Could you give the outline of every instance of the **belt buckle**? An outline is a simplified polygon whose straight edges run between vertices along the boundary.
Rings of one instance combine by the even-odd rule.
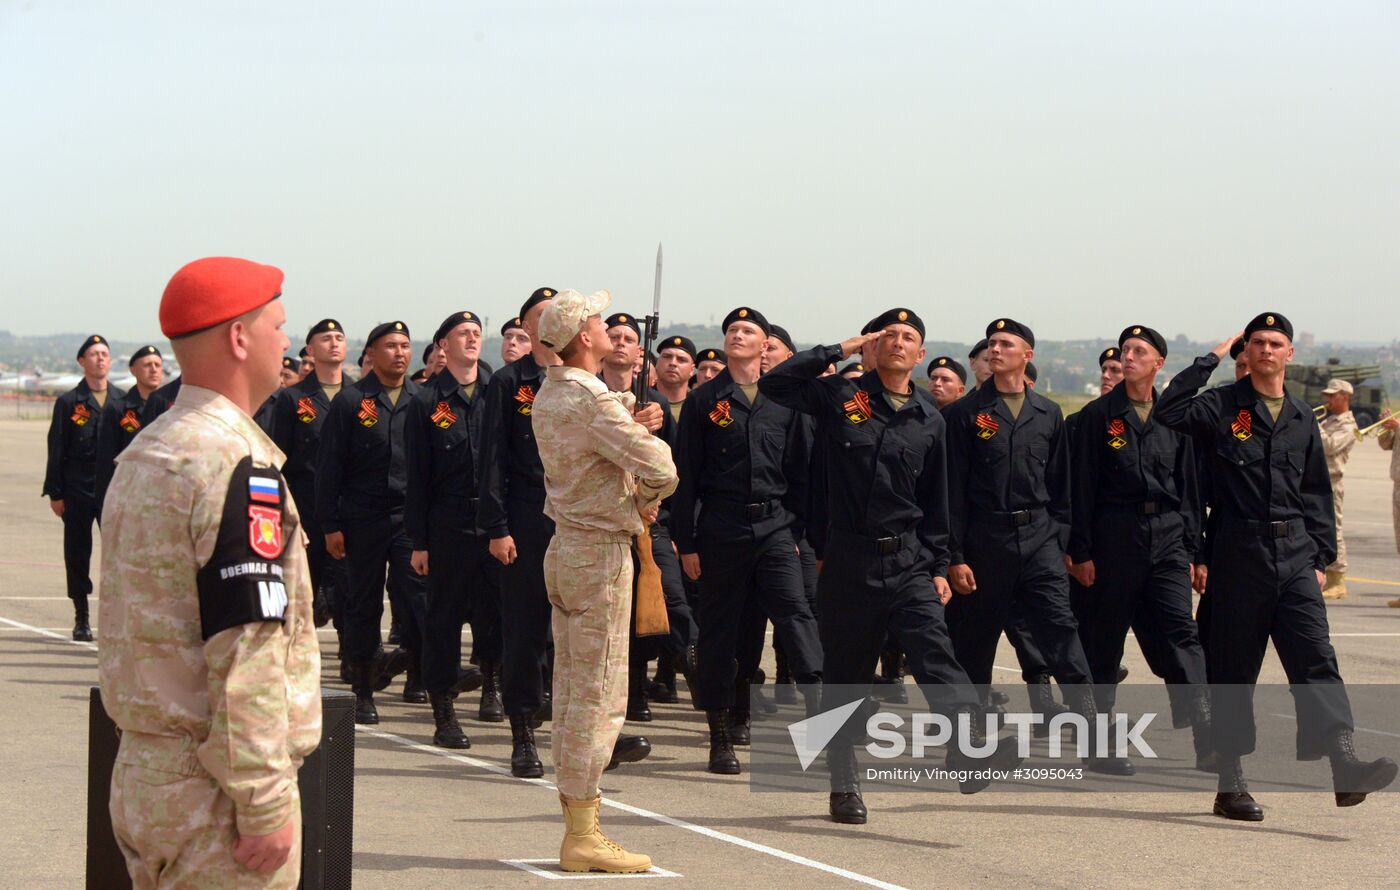
[[[766,506],[767,505],[763,503],[746,504],[747,518],[751,521],[756,521],[763,518]]]
[[[1013,525],[1019,527],[1025,526],[1031,524],[1032,515],[1030,510],[1019,510],[1011,513],[1011,517]]]
[[[1289,521],[1286,520],[1282,521],[1274,521],[1269,523],[1270,536],[1275,539],[1288,537],[1289,531]]]
[[[1146,516],[1158,515],[1161,511],[1160,506],[1156,501],[1145,502],[1140,505],[1140,514]]]
[[[888,555],[896,553],[900,550],[901,539],[897,536],[880,538],[875,541],[877,552],[882,555]]]

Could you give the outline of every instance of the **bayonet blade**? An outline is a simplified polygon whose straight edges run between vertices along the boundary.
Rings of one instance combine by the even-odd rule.
[[[659,316],[663,259],[662,249],[662,245],[659,241],[656,262],[653,309],[652,316]]]

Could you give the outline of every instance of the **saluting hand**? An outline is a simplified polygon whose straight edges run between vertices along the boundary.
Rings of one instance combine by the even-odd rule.
[[[1231,348],[1237,340],[1241,339],[1243,335],[1243,331],[1241,330],[1218,344],[1212,351],[1219,359],[1225,359],[1229,354]]]
[[[342,532],[330,532],[325,535],[326,541],[326,550],[331,557],[338,560],[343,559],[345,555],[345,540]]]
[[[963,563],[950,566],[948,576],[948,580],[954,591],[961,595],[967,595],[973,593],[976,589],[975,577],[970,565]]]
[[[879,331],[861,335],[846,339],[839,344],[843,351],[843,358],[848,358],[859,352],[863,346],[879,339],[882,334]]]

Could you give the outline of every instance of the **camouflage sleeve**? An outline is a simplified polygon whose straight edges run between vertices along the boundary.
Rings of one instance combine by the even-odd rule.
[[[675,491],[677,483],[677,474],[669,446],[633,420],[622,399],[615,393],[603,393],[595,397],[595,412],[588,428],[595,451],[611,462],[637,477],[639,499],[647,509]]]
[[[1391,451],[1394,447],[1396,436],[1396,431],[1388,429],[1382,429],[1378,437],[1378,444],[1382,450]]]
[[[1354,422],[1350,423],[1341,422],[1320,427],[1325,454],[1328,459],[1336,459],[1346,457],[1356,442],[1355,435],[1356,426]]]
[[[295,765],[288,749],[289,731],[287,661],[289,631],[284,623],[288,602],[283,572],[294,529],[284,525],[288,500],[280,475],[272,468],[254,468],[247,457],[233,470],[225,498],[217,497],[219,485],[196,501],[191,519],[196,560],[200,568],[197,578],[211,728],[198,750],[199,761],[234,803],[239,835],[262,835],[278,830],[293,816]]]

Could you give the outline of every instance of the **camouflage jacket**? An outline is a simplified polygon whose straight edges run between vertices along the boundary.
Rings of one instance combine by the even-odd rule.
[[[545,381],[534,401],[532,418],[534,433],[545,472],[546,502],[544,512],[556,522],[556,534],[594,536],[637,535],[644,530],[635,503],[649,509],[674,491],[678,479],[669,446],[632,419],[633,394],[612,392],[597,377],[577,368],[557,366],[548,368]]]
[[[1356,443],[1355,433],[1358,427],[1351,410],[1339,415],[1328,413],[1320,422],[1320,430],[1330,477],[1334,484],[1342,475],[1352,449]]]
[[[248,415],[214,391],[186,385],[171,408],[149,425],[119,457],[104,512],[101,584],[100,681],[104,706],[124,735],[119,761],[185,776],[207,772],[234,801],[240,835],[264,834],[281,828],[292,814],[297,767],[320,741],[319,661],[303,535],[295,505],[278,470],[285,457]]]

